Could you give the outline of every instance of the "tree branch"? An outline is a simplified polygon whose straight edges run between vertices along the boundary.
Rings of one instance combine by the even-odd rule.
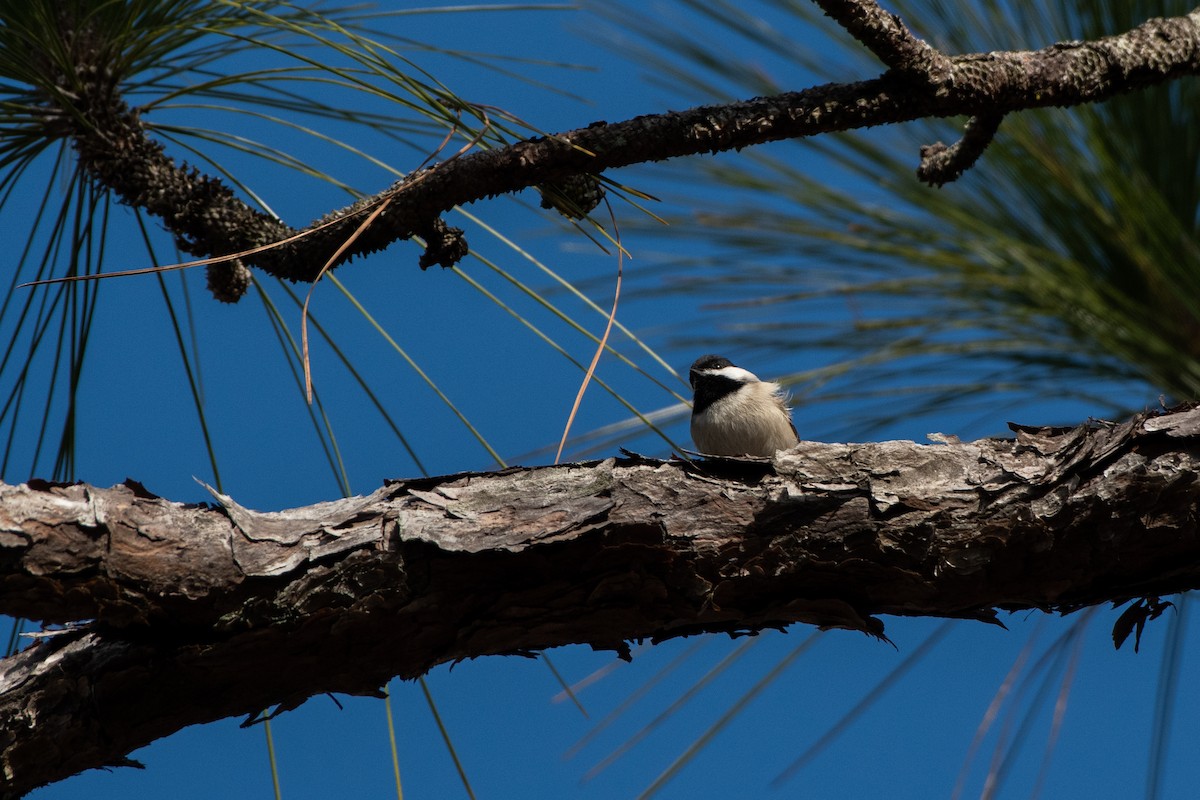
[[[133,749],[186,725],[278,706],[286,710],[321,692],[372,694],[392,676],[417,677],[437,664],[497,653],[524,653],[576,642],[627,653],[625,642],[711,632],[743,633],[800,622],[883,634],[880,613],[994,620],[995,609],[1075,610],[1080,606],[1200,588],[1200,408],[1167,414],[1067,429],[1016,428],[1016,439],[959,443],[803,444],[768,461],[712,460],[695,465],[638,458],[394,482],[370,495],[276,513],[252,512],[221,496],[220,507],[172,504],[131,483],[106,490],[80,484],[0,486],[0,613],[56,622],[93,619],[0,662],[0,772],[11,796],[90,767],[117,763]]]
[[[917,171],[918,178],[927,184],[938,187],[955,180],[973,165],[993,139],[1003,119],[1002,114],[971,117],[966,124],[963,137],[952,145],[948,146],[940,142],[920,148],[921,161]]]
[[[873,0],[814,0],[821,9],[876,55],[888,68],[926,83],[936,83],[945,79],[952,67],[951,60],[911,32],[899,17],[884,10]]]
[[[374,197],[332,213],[307,228],[305,236],[243,259],[271,274],[295,281],[313,281],[326,261],[375,207],[388,198],[391,204],[339,260],[376,251],[431,228],[438,217],[454,207],[533,186],[646,162],[739,149],[768,142],[931,117],[969,116],[990,119],[1020,110],[1098,102],[1119,94],[1200,72],[1200,10],[1181,17],[1151,20],[1123,34],[1089,42],[1060,43],[1035,51],[941,56],[873,3],[822,0],[822,6],[877,53],[892,68],[878,79],[829,85],[726,105],[643,116],[617,123],[596,122],[587,127],[451,160],[413,174]],[[129,110],[114,88],[97,83],[94,95],[81,98],[78,115],[65,114],[83,166],[126,201],[160,216],[188,252],[203,256],[236,252],[294,236],[297,231],[246,206],[221,181],[175,165],[146,134],[136,113]],[[431,260],[444,262],[465,249],[458,239]],[[912,80],[922,69],[927,71],[923,81]]]

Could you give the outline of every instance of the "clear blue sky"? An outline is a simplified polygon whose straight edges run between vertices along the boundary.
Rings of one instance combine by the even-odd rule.
[[[886,619],[895,648],[851,632],[824,632],[667,786],[659,797],[948,797],[993,695],[1029,642],[1031,668],[1055,640],[1080,625],[1079,647],[1021,684],[971,764],[965,796],[977,796],[1001,728],[1025,747],[1008,769],[1003,797],[1030,797],[1038,778],[1062,678],[1079,656],[1057,745],[1041,786],[1042,798],[1125,798],[1142,794],[1166,620],[1150,625],[1140,654],[1113,651],[1109,637],[1114,611],[1062,620],[1026,614],[1004,619],[1010,629],[961,622],[855,723],[778,790],[769,784],[943,624],[935,620]],[[682,709],[592,781],[583,775],[744,643],[717,636],[648,647],[579,694],[591,717],[554,698],[559,689],[546,665],[522,658],[493,658],[435,669],[427,680],[478,798],[636,797],[745,692],[815,632],[798,628],[762,636]],[[337,274],[507,460],[556,442],[578,386],[578,372],[460,278],[448,272],[417,270],[415,245],[403,243]],[[132,477],[173,501],[206,500],[193,478],[213,479],[157,281],[147,277],[105,281],[84,384],[76,478],[105,486]],[[269,511],[335,497],[339,493],[263,308],[253,296],[234,306],[217,305],[205,292],[202,270],[167,276],[166,285],[178,302],[184,282],[190,295],[205,398],[225,491],[244,505]],[[637,64],[601,43],[595,16],[571,10],[545,13],[436,15],[393,18],[394,32],[429,44],[585,65],[581,70],[517,64],[513,67],[589,100],[584,104],[443,55],[414,53],[409,56],[467,99],[505,108],[549,132],[686,105],[684,99],[647,79]],[[264,731],[228,721],[189,729],[133,754],[147,770],[92,771],[33,794],[36,799],[271,797]],[[284,798],[394,797],[384,706],[379,700],[319,697],[274,721],[273,732]],[[430,474],[491,468],[495,463],[435,396],[328,282],[315,290],[313,313],[375,378],[375,389],[399,421]],[[327,405],[354,493],[368,493],[385,478],[418,475],[417,468],[326,346],[316,345],[311,357],[317,389]],[[537,206],[528,193],[468,208],[566,278],[586,285],[597,303],[607,308],[616,263]],[[620,316],[682,373],[695,354],[669,344],[681,325],[712,325],[701,308],[712,296],[640,297],[659,285],[653,269],[662,242],[633,238]],[[408,798],[465,797],[418,684],[391,683],[404,792]],[[882,438],[920,438],[934,429],[967,437],[1003,433],[1005,420],[1060,423],[1084,419],[1087,407],[1033,404],[890,426]],[[280,169],[256,166],[248,181],[279,215],[298,226],[347,201],[347,194]],[[1185,679],[1174,720],[1163,797],[1192,797],[1200,776],[1196,689]],[[280,128],[243,122],[245,137],[269,137],[366,193],[391,182],[389,173]],[[463,269],[556,338],[578,361],[588,362],[593,347],[477,261]],[[552,281],[472,221],[450,220],[467,228],[472,246],[533,287],[547,290]],[[607,358],[599,371],[646,411],[671,405],[671,396]],[[665,668],[686,656],[680,665],[576,756],[563,755],[603,717]],[[552,652],[554,664],[571,682],[613,663],[612,655],[574,646]],[[628,413],[593,385],[575,426],[578,433],[623,420]],[[680,165],[670,181],[654,170],[630,170],[612,177],[675,198],[688,166]],[[129,226],[111,244],[107,270],[145,266],[144,252]],[[782,373],[819,356],[801,352],[745,365],[764,375]],[[698,13],[665,3],[655,9],[674,25],[714,33]],[[411,152],[376,140],[357,143],[404,170],[419,161]],[[628,445],[657,455],[667,452],[659,439],[642,434]],[[273,290],[292,334],[299,336],[299,312]],[[667,382],[672,379],[624,340],[618,347]],[[1194,664],[1197,623],[1191,614],[1184,664]],[[797,422],[808,438],[828,438],[800,409]],[[173,119],[216,126],[208,114],[186,109]],[[559,292],[552,298],[578,317],[583,306]],[[778,77],[801,88],[812,80],[798,74]],[[161,261],[176,258],[160,236]],[[224,154],[234,173],[247,160]],[[686,444],[682,421],[668,432]],[[588,327],[600,333],[604,319],[591,315]]]

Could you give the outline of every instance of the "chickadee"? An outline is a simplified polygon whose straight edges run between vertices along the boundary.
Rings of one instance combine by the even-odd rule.
[[[799,441],[782,388],[776,383],[762,381],[752,373],[734,365],[728,359],[714,355],[705,355],[696,360],[690,368],[690,381],[694,394],[691,421],[691,434],[698,451],[711,455],[734,455],[771,456],[777,451],[793,447]]]

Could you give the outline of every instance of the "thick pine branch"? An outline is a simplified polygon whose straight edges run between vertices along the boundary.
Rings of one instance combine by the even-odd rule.
[[[155,497],[134,483],[107,489],[42,484],[0,487],[0,613],[58,622],[92,619],[0,663],[0,769],[10,796],[98,765],[119,764],[130,751],[183,726],[272,707],[291,708],[320,692],[372,694],[392,676],[413,677],[452,660],[578,643],[625,652],[628,639],[658,640],[701,632],[745,632],[802,622],[883,634],[880,613],[994,619],[995,610],[1040,609],[1066,612],[1086,605],[1200,588],[1200,409],[1070,429],[1017,429],[1016,439],[941,443],[803,444],[769,462],[728,460],[688,463],[630,459],[395,482],[370,495],[277,513],[253,513],[222,497],[220,507],[178,505]]]
[[[387,209],[339,260],[383,249],[413,235],[436,236],[435,219],[453,207],[582,174],[594,174],[634,164],[739,149],[768,142],[932,117],[966,116],[992,120],[1018,110],[1099,102],[1119,94],[1200,72],[1200,9],[1182,17],[1150,20],[1129,32],[1095,41],[1060,43],[1035,51],[945,56],[911,35],[901,22],[869,2],[822,0],[822,6],[883,59],[890,70],[875,80],[817,86],[805,90],[731,104],[643,116],[616,123],[596,122],[588,127],[465,156],[416,173],[374,197],[332,213],[308,228],[308,236],[244,259],[272,274],[292,280],[312,281],[328,258],[381,202],[390,200]],[[80,98],[71,131],[84,167],[128,202],[160,215],[187,251],[200,255],[218,255],[256,247],[297,232],[249,208],[218,180],[177,165],[146,134],[137,115],[129,111],[117,88],[99,82],[93,95]]]

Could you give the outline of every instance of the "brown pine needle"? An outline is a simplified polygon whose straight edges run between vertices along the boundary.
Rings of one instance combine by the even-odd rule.
[[[324,264],[310,286],[305,298],[302,309],[301,331],[302,347],[302,361],[307,402],[311,405],[313,401],[313,397],[308,338],[308,317],[310,301],[317,284],[322,276],[335,264],[337,260],[378,217],[390,204],[392,197],[388,197],[363,221],[350,237],[346,239]]]
[[[613,303],[604,332],[599,342],[582,382],[565,426],[553,463],[558,464],[575,418],[587,388],[593,376],[599,360],[607,344],[617,311],[623,276],[623,262],[626,251],[621,245],[620,232],[611,205],[605,200],[613,226],[613,230],[618,250],[618,267],[615,285]]]
[[[306,295],[302,310],[301,338],[302,342],[302,358],[306,396],[309,405],[313,400],[313,394],[308,342],[308,310],[313,292],[320,279],[337,261],[340,257],[382,213],[390,204],[395,195],[388,195],[328,259],[312,282]],[[484,113],[484,128],[442,164],[448,163],[460,157],[475,147],[492,125]],[[435,150],[422,162],[422,166],[436,156],[446,145],[457,129],[456,126],[449,131]],[[431,171],[417,176],[412,182],[412,185],[423,180],[441,165],[436,165]]]
[[[342,222],[339,218],[299,232],[287,238],[234,253],[172,264],[130,269],[111,272],[57,277],[28,282],[18,285],[17,289],[45,285],[159,273],[225,262],[253,255],[297,241],[323,229]]]

